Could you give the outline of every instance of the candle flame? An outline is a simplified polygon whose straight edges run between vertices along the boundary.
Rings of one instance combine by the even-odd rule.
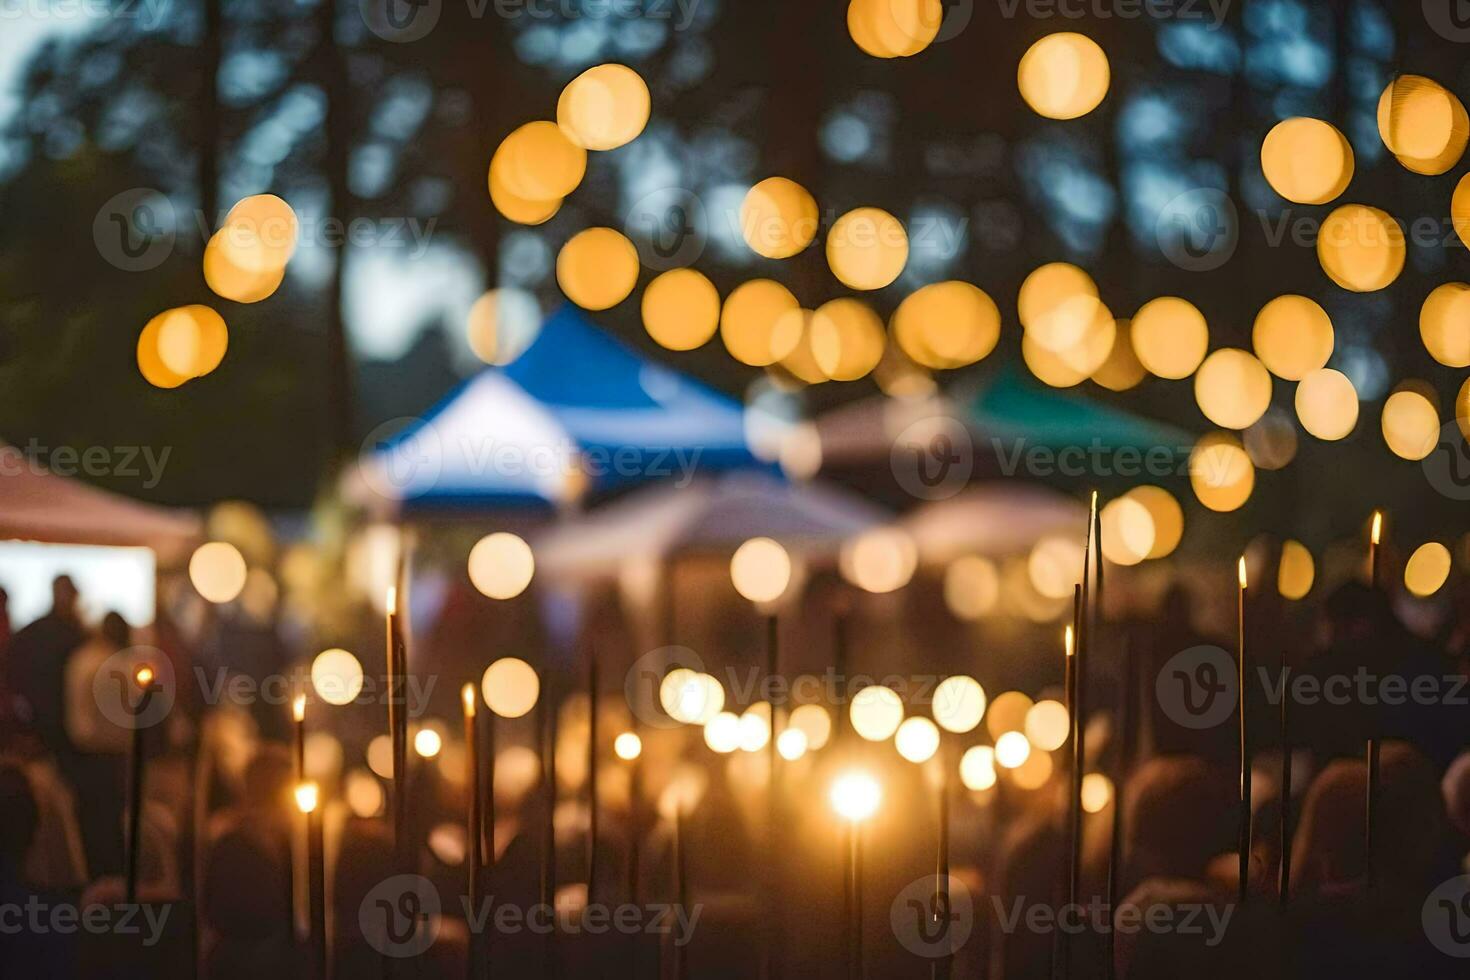
[[[1238,560],[1238,576],[1239,584],[1241,589],[1246,589],[1248,583],[1245,557],[1241,556]]]
[[[1066,656],[1070,658],[1075,654],[1075,644],[1074,627],[1071,625],[1066,625],[1064,632],[1064,644]]]
[[[397,611],[397,590],[396,586],[389,586],[387,590],[386,601],[386,612],[390,615],[396,615]]]
[[[299,811],[304,814],[310,814],[317,808],[319,800],[319,789],[316,782],[303,782],[296,785],[294,792],[296,804]]]
[[[295,721],[299,723],[304,721],[306,702],[306,695],[300,694],[294,698],[292,706],[292,714]]]
[[[473,683],[467,683],[462,686],[461,692],[465,716],[469,718],[475,717],[476,713],[476,695]]]
[[[151,666],[144,664],[135,671],[134,677],[137,684],[140,688],[147,688],[154,681],[155,674]]]
[[[1382,512],[1375,510],[1373,514],[1371,532],[1371,543],[1376,546],[1380,543],[1383,518]]]

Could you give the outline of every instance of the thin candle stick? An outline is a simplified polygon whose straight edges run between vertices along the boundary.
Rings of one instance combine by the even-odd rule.
[[[542,793],[544,799],[542,843],[540,861],[540,903],[543,908],[553,908],[557,884],[557,852],[555,834],[555,812],[557,801],[556,749],[557,733],[557,712],[554,701],[549,692],[543,692],[541,703],[542,718],[541,735]],[[542,953],[542,971],[544,976],[551,978],[559,976],[559,961],[557,956],[555,918],[553,914],[550,925],[543,934]]]
[[[598,739],[599,683],[597,653],[596,648],[589,643],[588,683],[589,727],[587,750],[588,796],[588,817],[587,901],[591,903],[596,901],[597,872],[599,863],[599,814],[598,785]]]
[[[854,820],[852,827],[850,864],[852,880],[853,912],[853,980],[863,980],[865,974],[864,953],[864,915],[862,890],[863,856],[862,824]]]
[[[401,670],[400,659],[402,652],[400,645],[396,586],[390,586],[387,592],[386,611],[386,635],[385,639],[387,686],[387,707],[392,763],[390,804],[391,808],[395,854],[401,864],[407,846],[406,831],[406,743],[406,734],[402,734],[404,720],[398,698],[398,678]]]
[[[299,785],[306,781],[305,768],[305,732],[304,725],[306,702],[305,693],[296,695],[292,704],[294,764],[295,783]],[[297,933],[296,909],[298,880],[293,873],[288,882],[287,894],[288,904],[288,920],[291,925],[291,936],[294,943]],[[294,846],[293,840],[298,840],[296,826],[293,822],[288,841],[288,854]],[[302,881],[301,885],[309,890],[309,882]]]
[[[154,670],[146,664],[135,669],[133,680],[139,690],[139,697],[135,708],[130,709],[133,726],[131,742],[130,776],[126,854],[127,859],[125,885],[126,902],[130,905],[137,904],[138,874],[141,846],[141,818],[147,757],[145,739],[146,726],[140,718],[147,709],[153,690]],[[125,708],[129,703],[125,694]]]
[[[1252,841],[1252,761],[1248,727],[1246,612],[1248,586],[1245,557],[1238,559],[1238,694],[1240,778],[1239,789],[1238,901],[1244,903],[1248,896]]]
[[[673,859],[676,899],[676,914],[683,916],[688,908],[688,891],[686,845],[684,838],[683,803],[680,799],[675,804],[673,847]],[[675,974],[676,980],[687,980],[688,974],[687,956],[683,944],[674,943]]]
[[[1378,799],[1380,786],[1381,745],[1377,730],[1376,719],[1370,714],[1368,738],[1366,748],[1366,766],[1367,772],[1366,791],[1365,838],[1366,864],[1369,887],[1376,887],[1378,873],[1375,849],[1375,835]],[[1369,547],[1369,564],[1370,586],[1375,592],[1380,587],[1380,547],[1383,522],[1382,511],[1375,511],[1372,518]]]
[[[483,828],[481,815],[476,694],[474,685],[467,683],[462,688],[463,719],[465,748],[466,829],[467,894],[471,916],[478,915],[479,885],[483,856]],[[480,953],[478,935],[472,931],[468,937],[467,966],[466,976],[472,980],[479,975]]]
[[[1114,915],[1118,905],[1123,869],[1122,843],[1124,838],[1123,808],[1121,795],[1129,774],[1135,745],[1134,694],[1137,684],[1137,661],[1126,634],[1123,639],[1123,678],[1119,698],[1119,748],[1115,770],[1107,877],[1107,909],[1110,917]],[[1115,928],[1109,927],[1104,936],[1104,976],[1109,980],[1116,976],[1116,955]]]
[[[940,759],[940,779],[937,795],[938,808],[937,819],[936,893],[934,897],[934,914],[947,948],[950,942],[949,930],[950,902],[949,873],[950,830],[948,769],[941,748]],[[947,953],[931,961],[931,980],[947,980],[951,973],[953,962],[951,956]]]
[[[1292,851],[1292,830],[1291,826],[1293,761],[1289,725],[1288,698],[1286,694],[1289,677],[1286,648],[1283,643],[1281,657],[1282,693],[1280,707],[1281,780],[1279,828],[1280,850],[1279,887],[1279,904],[1284,911],[1289,904]]]
[[[1066,810],[1067,836],[1065,887],[1068,905],[1075,905],[1080,891],[1080,844],[1082,829],[1080,786],[1082,762],[1080,742],[1077,639],[1082,619],[1083,587],[1079,583],[1074,589],[1074,610],[1073,623],[1064,629],[1065,674],[1064,691],[1068,715],[1068,735],[1069,749],[1066,782],[1069,792]],[[1071,977],[1070,944],[1059,929],[1053,937],[1054,954],[1060,960],[1062,977]]]
[[[780,853],[779,832],[781,800],[779,754],[777,750],[778,721],[775,695],[779,670],[779,633],[777,616],[773,613],[766,615],[767,690],[770,728],[767,744],[768,783],[767,790],[767,853],[773,856]],[[766,909],[766,944],[764,974],[768,979],[779,976],[781,960],[780,950],[782,939],[780,911],[782,905],[780,872],[781,861],[767,860],[768,903]]]

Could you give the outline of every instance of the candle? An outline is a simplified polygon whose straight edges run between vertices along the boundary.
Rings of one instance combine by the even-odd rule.
[[[633,731],[625,731],[617,736],[614,743],[615,754],[630,765],[629,779],[628,853],[627,857],[625,891],[627,902],[632,905],[638,905],[641,817],[640,803],[642,791],[641,753],[642,739]],[[639,936],[630,936],[628,977],[637,976]]]
[[[845,871],[851,898],[851,918],[847,934],[849,940],[848,959],[850,980],[861,980],[864,972],[862,876],[862,823],[875,813],[881,801],[881,788],[873,777],[859,770],[851,770],[838,777],[831,788],[830,801],[835,811],[846,822],[848,837]]]
[[[1082,820],[1081,799],[1081,782],[1085,760],[1083,749],[1080,658],[1078,640],[1085,632],[1083,628],[1085,595],[1084,587],[1080,584],[1074,588],[1074,625],[1067,627],[1064,633],[1067,687],[1066,691],[1070,737],[1070,757],[1067,778],[1069,793],[1067,808],[1068,820],[1068,903],[1076,903],[1080,897]],[[1065,966],[1069,966],[1068,958],[1070,946],[1065,937],[1061,937]]]
[[[589,728],[587,751],[588,793],[588,839],[587,898],[588,903],[595,902],[599,847],[598,753],[597,723],[599,710],[599,684],[597,654],[596,649],[589,646],[588,682]]]
[[[1381,767],[1380,754],[1381,744],[1377,737],[1376,720],[1370,720],[1370,729],[1366,747],[1366,766],[1367,772],[1366,797],[1365,843],[1368,880],[1370,887],[1376,886],[1377,874],[1374,839]],[[1383,512],[1375,510],[1372,517],[1369,548],[1369,572],[1371,589],[1378,590],[1380,583],[1380,548],[1383,519]]]
[[[306,694],[298,694],[293,700],[292,706],[293,728],[293,740],[296,782],[305,782],[305,742],[304,723],[306,703]]]
[[[396,586],[390,586],[387,591],[386,610],[386,642],[387,706],[392,762],[391,795],[391,812],[396,853],[401,861],[406,849],[406,805],[405,782],[406,754],[406,721],[398,703],[398,688],[397,681],[401,668]]]
[[[1127,781],[1134,749],[1134,692],[1137,686],[1137,660],[1126,636],[1123,640],[1123,679],[1119,696],[1119,746],[1115,779],[1106,884],[1107,890],[1107,909],[1112,910],[1118,908],[1120,882],[1122,878],[1122,843],[1124,835],[1123,807],[1120,795]],[[1116,975],[1115,949],[1116,945],[1115,929],[1109,929],[1104,938],[1104,976],[1110,979]]]
[[[327,973],[327,940],[325,924],[325,886],[323,830],[318,787],[315,782],[301,782],[295,788],[296,805],[307,821],[307,859],[309,903],[309,940],[312,956],[312,975],[320,980],[325,980]]]
[[[126,900],[130,906],[136,903],[141,840],[141,820],[146,765],[145,736],[146,726],[139,721],[151,698],[155,673],[151,666],[145,663],[135,669],[133,679],[140,692],[136,707],[129,707],[125,694],[124,699],[133,723],[130,759],[130,780],[126,853],[127,858],[125,886]]]
[[[775,696],[779,666],[778,618],[772,611],[765,616],[767,665],[766,673],[770,731],[766,746],[768,771],[767,804],[767,854],[774,855],[780,853],[779,834],[780,815],[779,756],[777,745],[779,730],[777,722],[778,709]],[[766,910],[765,977],[774,977],[780,974],[782,932],[780,916],[781,900],[780,861],[767,861],[768,902]]]
[[[1252,785],[1251,758],[1247,722],[1246,600],[1248,585],[1245,559],[1243,555],[1238,561],[1238,690],[1240,781],[1239,787],[1238,900],[1245,903],[1248,893],[1252,838],[1252,816],[1251,807]]]
[[[936,866],[936,893],[934,897],[934,919],[942,930],[948,943],[950,904],[949,873],[949,786],[948,769],[941,751],[940,764],[940,780],[938,788],[938,842]],[[945,980],[949,977],[952,966],[952,958],[947,954],[931,961],[931,980]]]
[[[676,915],[683,915],[688,906],[686,851],[683,839],[683,798],[676,797],[674,806],[673,849],[673,868],[675,880],[676,906]],[[676,980],[688,980],[687,957],[684,945],[674,943],[674,969]]]
[[[478,915],[480,869],[483,858],[483,831],[480,809],[480,789],[478,755],[478,738],[476,712],[476,692],[473,684],[467,683],[461,687],[465,748],[466,834],[467,893],[471,915]],[[478,934],[471,932],[468,943],[467,976],[472,979],[478,975],[479,954]]]

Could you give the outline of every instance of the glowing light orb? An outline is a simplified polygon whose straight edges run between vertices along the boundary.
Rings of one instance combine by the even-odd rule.
[[[786,315],[800,308],[796,300],[787,288],[771,280],[759,279],[740,284],[726,299],[720,316],[720,335],[729,353],[737,360],[749,366],[765,367],[789,355],[800,341],[803,321]]]
[[[432,728],[425,727],[416,732],[413,743],[415,753],[423,758],[432,758],[438,755],[443,747],[443,738],[437,731]]]
[[[934,718],[938,725],[947,731],[961,734],[970,732],[980,724],[986,710],[986,696],[983,688],[974,678],[964,675],[954,675],[940,682],[935,689],[931,707]]]
[[[243,304],[254,304],[272,296],[284,281],[285,267],[258,269],[241,268],[232,261],[223,244],[225,231],[221,230],[212,237],[206,246],[203,261],[203,272],[206,283],[213,292],[222,297]]]
[[[1293,203],[1315,205],[1326,204],[1340,196],[1346,189],[1354,174],[1354,155],[1350,144],[1340,131],[1326,121],[1304,117],[1295,117],[1281,121],[1267,134],[1261,149],[1262,170],[1268,182],[1277,193]]]
[[[1452,558],[1449,550],[1444,544],[1431,541],[1422,545],[1413,553],[1405,567],[1404,576],[1405,587],[1412,594],[1422,598],[1430,596],[1439,591],[1446,582],[1452,566]]]
[[[1356,292],[1368,292],[1382,289],[1394,282],[1402,272],[1406,253],[1404,232],[1396,220],[1386,212],[1376,208],[1355,204],[1341,206],[1330,214],[1320,229],[1317,242],[1317,255],[1324,271],[1339,287]]]
[[[1137,355],[1133,345],[1131,320],[1119,319],[1115,321],[1115,337],[1111,350],[1103,364],[1093,373],[1092,378],[1098,384],[1112,391],[1125,391],[1137,386],[1148,374]]]
[[[510,133],[496,150],[491,162],[490,177],[492,191],[497,182],[516,199],[528,202],[558,202],[573,192],[585,176],[587,156],[586,149],[574,143],[556,123],[542,120],[525,124]]]
[[[769,704],[762,702],[753,705],[739,717],[739,748],[746,752],[758,752],[767,745],[771,737],[772,722]]]
[[[1437,409],[1423,394],[1412,390],[1399,390],[1385,401],[1382,412],[1381,425],[1385,442],[1393,453],[1403,459],[1417,461],[1427,456],[1436,447],[1440,431],[1440,422]]]
[[[848,32],[856,45],[870,56],[886,59],[916,55],[930,45],[937,35],[944,15],[942,0],[851,0],[847,13]]]
[[[1196,496],[1204,506],[1217,512],[1235,511],[1249,499],[1255,485],[1255,469],[1249,457],[1235,437],[1224,433],[1215,433],[1201,438],[1191,454],[1189,465],[1191,486]]]
[[[982,360],[994,350],[1000,336],[1001,318],[997,306],[985,292],[966,282],[947,281],[924,286],[907,296],[893,315],[891,325],[894,339],[904,354],[920,365],[938,370],[954,369]]]
[[[630,731],[620,732],[614,741],[614,751],[617,757],[625,761],[631,761],[637,759],[642,753],[642,739],[635,733]]]
[[[192,555],[189,564],[189,577],[196,591],[209,602],[219,604],[233,601],[245,587],[248,571],[244,558],[235,546],[227,542],[216,541],[201,545]]]
[[[649,119],[651,104],[648,86],[636,71],[622,64],[603,64],[588,69],[566,85],[558,99],[556,123],[571,142],[587,150],[604,151],[615,149],[633,141],[643,132]]]
[[[1299,421],[1307,432],[1320,439],[1327,441],[1340,440],[1352,432],[1358,419],[1359,405],[1356,389],[1346,375],[1331,369],[1321,369],[1308,375],[1299,383],[1295,398],[1295,406]]]
[[[369,768],[377,775],[383,779],[391,779],[393,775],[393,753],[391,737],[385,733],[374,737],[369,743],[365,755]]]
[[[540,307],[533,295],[521,288],[491,289],[474,302],[467,317],[466,332],[469,346],[476,356],[484,363],[503,366],[512,362],[529,347],[539,333],[542,318]]]
[[[1088,773],[1083,777],[1080,788],[1081,796],[1080,802],[1084,811],[1089,814],[1099,813],[1106,809],[1113,799],[1113,786],[1111,780],[1103,773]]]
[[[1269,408],[1272,388],[1270,375],[1264,365],[1252,355],[1240,349],[1224,348],[1209,355],[1200,366],[1195,376],[1195,396],[1202,413],[1213,423],[1224,428],[1244,429],[1255,423]]]
[[[1176,297],[1162,297],[1146,303],[1131,320],[1132,341],[1137,358],[1152,375],[1177,381],[1193,373],[1205,357],[1209,339],[1208,327],[1204,317],[1197,308],[1187,301]]]
[[[966,788],[978,792],[990,789],[997,782],[997,774],[995,768],[995,752],[991,746],[973,746],[961,756],[960,769],[961,781]]]
[[[997,739],[1009,731],[1020,731],[1024,729],[1025,720],[1033,705],[1032,699],[1023,692],[1013,690],[1004,692],[996,697],[990,706],[986,719],[986,725],[991,737]]]
[[[353,654],[341,648],[333,648],[322,651],[314,658],[310,672],[313,691],[320,700],[331,705],[340,706],[352,703],[358,696],[363,688],[364,676],[361,664]]]
[[[731,754],[740,747],[741,727],[740,717],[731,712],[720,711],[705,724],[703,731],[705,743],[711,750],[721,754]]]
[[[815,310],[808,325],[811,351],[816,364],[826,378],[836,381],[851,381],[861,379],[878,366],[885,348],[885,335],[882,321],[871,307],[859,300],[844,298],[827,302]]]
[[[1100,515],[1101,529],[1101,545],[1104,556],[1113,563],[1125,566],[1136,565],[1149,557],[1153,549],[1156,535],[1151,511],[1140,502],[1126,495],[1110,501],[1104,506]]]
[[[808,750],[808,739],[806,733],[801,729],[792,727],[785,730],[778,736],[776,749],[781,758],[789,762],[795,761],[803,756]]]
[[[725,692],[719,681],[713,676],[685,668],[676,668],[664,677],[660,685],[659,695],[661,705],[671,718],[685,724],[705,724],[724,708]]]
[[[995,756],[997,764],[1004,768],[1015,769],[1023,765],[1031,757],[1032,745],[1021,731],[1010,731],[1004,733],[997,738],[995,746]]]
[[[1018,68],[1018,85],[1023,98],[1033,111],[1046,118],[1068,120],[1083,116],[1095,109],[1108,93],[1111,77],[1107,56],[1097,43],[1084,35],[1072,32],[1051,34],[1039,40],[1023,55]]]
[[[884,686],[874,685],[863,688],[853,696],[849,709],[850,720],[854,730],[861,738],[870,741],[884,741],[896,732],[904,717],[904,707],[897,693]]]
[[[1057,700],[1046,699],[1037,702],[1028,710],[1025,716],[1023,731],[1027,739],[1038,748],[1048,751],[1054,751],[1064,745],[1070,734],[1070,717],[1066,706]]]
[[[817,751],[824,747],[830,739],[832,724],[831,716],[823,706],[818,704],[805,704],[797,707],[792,711],[788,721],[790,728],[797,729],[805,734],[807,747],[813,751]]]
[[[1419,320],[1421,338],[1428,353],[1438,362],[1449,367],[1460,368],[1470,366],[1470,285],[1453,281],[1439,286],[1429,294],[1421,308]]]
[[[940,735],[938,727],[929,719],[917,716],[908,718],[901,723],[895,734],[895,746],[899,754],[909,762],[920,764],[931,759],[939,747]]]
[[[1184,525],[1182,508],[1177,500],[1169,491],[1157,486],[1146,485],[1133,488],[1124,496],[1146,507],[1152,520],[1154,535],[1153,545],[1145,556],[1148,560],[1166,557],[1176,549],[1182,537]]]
[[[882,799],[881,785],[871,775],[862,771],[849,771],[835,779],[830,792],[830,801],[835,811],[846,820],[855,823],[868,819],[877,811]]]
[[[718,291],[708,278],[698,271],[688,268],[671,270],[656,277],[644,290],[641,307],[643,325],[651,338],[666,349],[677,351],[693,350],[705,344],[714,334],[719,324],[721,305]]]
[[[1027,559],[1027,571],[1031,584],[1040,595],[1052,599],[1071,598],[1075,585],[1083,580],[1083,547],[1081,541],[1069,535],[1056,534],[1044,537],[1034,544]]]
[[[839,556],[839,570],[849,582],[870,593],[880,594],[892,592],[907,585],[917,568],[918,558],[917,546],[906,532],[897,528],[877,528],[863,533],[845,545]]]
[[[299,222],[296,214],[288,203],[275,195],[261,194],[244,198],[230,210],[218,235],[218,247],[223,261],[244,273],[277,273],[284,269],[295,253],[299,237]]]
[[[903,225],[891,214],[878,208],[864,207],[847,212],[834,223],[827,236],[826,253],[829,266],[837,279],[850,288],[863,291],[880,289],[892,283],[904,269],[909,256],[909,240]]]
[[[344,786],[344,795],[350,809],[355,816],[361,819],[370,819],[380,814],[384,805],[384,794],[381,782],[370,773],[357,768],[348,773]]]
[[[790,557],[785,548],[771,538],[748,539],[737,549],[731,560],[730,571],[732,582],[742,596],[751,602],[771,602],[779,598],[786,590],[791,580],[792,566]]]
[[[621,233],[611,228],[593,227],[580,232],[565,243],[558,256],[556,266],[557,281],[563,293],[578,306],[591,311],[606,310],[621,303],[632,291],[636,284],[639,271],[639,259],[636,247]]]
[[[489,598],[504,600],[519,596],[530,583],[534,574],[535,561],[530,546],[517,535],[507,532],[497,532],[480,539],[471,550],[467,564],[469,578],[477,590]]]
[[[536,671],[525,661],[517,658],[507,657],[497,660],[488,666],[481,677],[481,693],[487,705],[495,714],[505,718],[519,718],[530,712],[537,702],[540,690],[540,682]]]
[[[754,185],[747,193],[742,204],[740,219],[740,230],[748,246],[758,254],[768,258],[783,259],[797,255],[811,244],[818,230],[819,219],[817,203],[810,193],[798,183],[783,177],[770,177]]]
[[[1334,328],[1325,310],[1313,300],[1297,295],[1283,295],[1268,302],[1258,314],[1253,327],[1252,342],[1256,354],[1270,372],[1285,380],[1298,381],[1313,371],[1325,366],[1333,351],[1335,342]]]
[[[956,559],[947,567],[944,580],[944,595],[946,603],[952,614],[961,620],[976,621],[995,609],[1000,597],[1000,574],[994,563],[985,557],[968,555]]]
[[[1311,553],[1300,541],[1288,540],[1283,543],[1278,573],[1278,591],[1285,598],[1295,601],[1304,598],[1310,591],[1315,579],[1315,564]]]
[[[502,180],[492,167],[488,180],[488,187],[493,206],[506,218],[516,223],[531,226],[543,224],[557,214],[562,207],[563,199],[557,198],[546,201],[535,201],[519,197],[507,190]]]
[[[1463,155],[1470,133],[1470,119],[1462,102],[1444,86],[1424,76],[1404,74],[1391,81],[1382,94],[1377,107],[1377,119],[1380,136],[1384,144],[1405,168],[1423,175],[1439,175],[1453,168]]]

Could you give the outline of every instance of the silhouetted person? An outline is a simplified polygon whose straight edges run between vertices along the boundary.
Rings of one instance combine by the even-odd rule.
[[[36,888],[28,882],[23,870],[40,821],[39,807],[27,775],[17,767],[0,764],[0,908],[13,909],[0,934],[0,971],[5,975],[37,980],[75,977],[76,961],[75,938],[50,929],[34,929],[25,919],[15,922],[14,915],[28,916],[27,907],[41,907],[44,913],[59,905],[75,902],[75,897]]]
[[[115,720],[117,712],[104,711],[98,697],[117,697],[120,709],[122,690],[105,677],[99,682],[99,672],[122,667],[109,661],[130,646],[130,627],[119,613],[108,612],[97,631],[68,658],[65,671],[66,701],[66,731],[75,755],[68,771],[74,785],[88,866],[93,875],[119,873],[123,870],[122,819],[126,754],[130,746],[130,731]]]
[[[70,744],[66,736],[64,721],[64,671],[67,657],[83,640],[84,632],[77,613],[78,591],[69,576],[61,575],[52,582],[53,603],[50,612],[17,632],[11,642],[8,656],[14,692],[25,702],[25,719],[37,734],[46,750],[61,760],[68,760]]]

